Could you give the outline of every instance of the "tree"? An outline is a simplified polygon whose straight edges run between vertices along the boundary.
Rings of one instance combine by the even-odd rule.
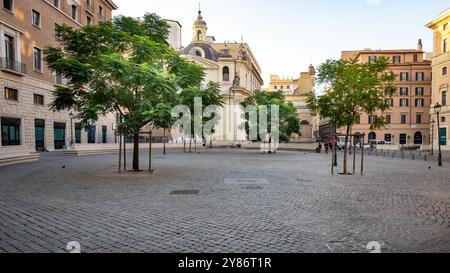
[[[152,118],[161,116],[155,112],[166,111],[167,105],[176,105],[178,101],[177,91],[192,85],[199,85],[203,78],[203,72],[202,68],[183,59],[169,47],[165,41],[169,32],[167,23],[155,14],[146,14],[142,22],[134,18],[121,16],[114,19],[113,23],[105,22],[95,25],[90,25],[75,29],[65,25],[56,27],[59,47],[50,46],[45,49],[45,59],[51,69],[68,80],[68,86],[56,88],[51,108],[56,111],[74,109],[78,112],[77,116],[85,126],[97,120],[100,113],[119,112],[124,124],[120,126],[124,134],[132,134],[134,138],[133,161],[133,171],[139,171],[139,132],[142,127],[153,122]],[[165,107],[160,106],[164,103]]]
[[[281,91],[271,92],[257,91],[253,96],[249,97],[240,104],[245,108],[249,106],[255,106],[259,117],[261,107],[268,107],[272,105],[277,105],[279,108],[279,140],[283,142],[289,142],[291,138],[292,134],[300,134],[300,122],[297,111],[292,102],[286,102],[285,97]],[[247,135],[249,135],[250,129],[256,129],[259,133],[259,121],[255,124],[250,123],[249,119],[250,117],[248,112],[244,115],[246,120],[245,124]],[[271,112],[269,109],[268,114],[267,130],[271,132],[273,127],[271,123]],[[257,141],[261,141],[262,136],[259,136]]]
[[[180,101],[182,105],[186,105],[189,109],[191,114],[191,128],[194,128],[195,124],[195,98],[201,98],[202,104],[202,115],[207,107],[211,110],[216,111],[209,117],[202,117],[202,122],[200,126],[202,127],[202,133],[201,137],[205,140],[205,136],[210,132],[205,132],[204,128],[207,123],[215,118],[216,118],[217,110],[225,105],[225,100],[221,94],[220,83],[209,81],[205,87],[201,87],[200,85],[196,87],[192,86],[183,90],[180,94]],[[191,139],[196,137],[194,130],[191,130]],[[189,150],[191,151],[191,140]]]
[[[343,174],[347,174],[348,136],[352,127],[363,112],[371,115],[380,111],[382,112],[390,108],[389,102],[396,90],[393,84],[395,77],[394,73],[388,70],[389,66],[389,60],[385,58],[378,58],[376,62],[360,63],[357,59],[343,60],[328,60],[319,67],[317,77],[317,83],[324,86],[326,90],[325,94],[321,96],[317,96],[313,93],[309,94],[308,105],[310,109],[318,112],[322,118],[329,118],[331,123],[337,128],[346,127],[346,132],[344,158]],[[371,130],[385,126],[385,119],[381,116],[377,116],[371,125]]]

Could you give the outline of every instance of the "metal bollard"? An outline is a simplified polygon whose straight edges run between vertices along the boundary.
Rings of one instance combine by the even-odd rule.
[[[401,158],[404,159],[405,155],[403,150],[401,153]]]
[[[415,154],[412,154],[412,160],[415,160]]]
[[[428,161],[428,157],[425,153],[424,157],[424,161]]]

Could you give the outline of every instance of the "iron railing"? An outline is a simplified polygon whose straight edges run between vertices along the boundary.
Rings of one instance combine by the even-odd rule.
[[[7,70],[15,72],[22,74],[26,74],[26,64],[18,62],[17,61],[6,58],[0,58],[0,69],[3,70]]]

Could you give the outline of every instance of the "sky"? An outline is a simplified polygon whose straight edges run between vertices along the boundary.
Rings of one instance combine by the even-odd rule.
[[[208,35],[215,36],[217,42],[244,40],[251,48],[262,69],[264,82],[267,87],[270,73],[288,77],[297,77],[302,72],[306,71],[311,62],[316,67],[326,60],[339,58],[342,50],[370,49],[407,49],[416,48],[418,39],[423,39],[424,51],[432,51],[432,31],[426,28],[426,24],[434,19],[436,15],[450,7],[449,2],[445,0],[346,0],[342,1],[330,0],[201,0],[200,3],[203,17],[208,25]],[[120,8],[113,14],[140,17],[147,12],[156,13],[163,18],[179,21],[182,26],[183,46],[190,45],[192,34],[192,25],[197,15],[200,0],[113,0]]]

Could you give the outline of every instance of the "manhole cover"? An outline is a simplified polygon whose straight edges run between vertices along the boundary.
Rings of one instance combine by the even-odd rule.
[[[225,184],[230,185],[259,185],[270,184],[270,183],[267,179],[257,178],[225,178],[224,181]]]
[[[169,194],[174,195],[198,195],[200,191],[198,190],[175,190],[177,191],[173,191]]]

